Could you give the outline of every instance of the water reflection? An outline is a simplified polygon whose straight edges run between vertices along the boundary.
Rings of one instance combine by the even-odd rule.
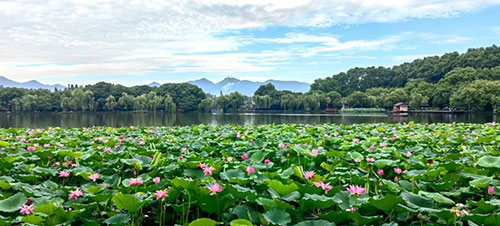
[[[371,123],[400,123],[412,121],[420,123],[445,122],[462,122],[481,123],[497,121],[498,116],[488,113],[454,114],[439,114],[421,113],[409,114],[408,116],[379,114],[217,114],[195,113],[184,113],[170,114],[158,112],[144,112],[140,113],[126,112],[75,113],[6,113],[4,112],[0,114],[0,127],[27,127],[40,128],[49,126],[70,127],[106,126],[119,127],[126,127],[131,125],[146,126],[170,126],[181,125],[204,124],[216,125],[221,124],[273,124],[296,123],[309,124],[332,123],[340,124]]]

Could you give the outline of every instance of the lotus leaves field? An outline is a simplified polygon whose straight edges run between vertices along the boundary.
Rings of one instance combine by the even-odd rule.
[[[139,225],[390,225],[406,224],[415,225],[500,225],[498,190],[500,169],[500,126],[494,123],[484,124],[408,124],[317,125],[205,126],[142,128],[119,128],[97,127],[90,128],[0,129],[0,225],[18,224],[49,225],[102,225],[106,224]]]

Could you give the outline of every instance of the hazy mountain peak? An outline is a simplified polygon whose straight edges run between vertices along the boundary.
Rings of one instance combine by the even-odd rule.
[[[36,80],[32,80],[25,82],[17,82],[9,79],[3,76],[0,76],[0,86],[7,87],[21,88],[32,89],[46,89],[53,90],[57,89],[62,90],[66,88],[66,87],[59,84],[52,85],[48,85],[41,83],[40,82]]]
[[[215,95],[219,95],[221,91],[223,94],[227,94],[238,91],[244,95],[248,96],[252,96],[255,91],[262,85],[270,83],[274,85],[277,90],[289,90],[295,92],[307,92],[310,87],[309,83],[294,81],[266,80],[268,81],[261,82],[242,80],[232,77],[226,77],[221,82],[215,83],[204,78],[187,82],[201,88],[204,92],[209,93]]]

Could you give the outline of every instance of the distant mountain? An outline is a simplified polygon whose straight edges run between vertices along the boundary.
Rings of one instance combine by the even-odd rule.
[[[5,87],[25,88],[28,89],[42,89],[55,90],[55,88],[62,90],[66,88],[67,87],[58,84],[54,85],[49,85],[43,84],[35,80],[27,81],[29,82],[16,82],[12,80],[6,78],[2,76],[0,76],[0,86]]]
[[[248,96],[252,96],[255,91],[262,85],[270,83],[274,85],[277,90],[289,90],[295,92],[307,92],[310,87],[310,83],[292,81],[269,80],[262,82],[257,82],[245,80],[239,80],[235,78],[228,77],[218,83],[214,83],[204,78],[197,80],[187,82],[201,88],[204,92],[209,93],[215,95],[219,95],[222,90],[222,94],[228,94],[237,91],[244,95]]]
[[[161,84],[157,82],[153,82],[149,84],[148,85],[148,86],[153,87],[158,87],[162,85],[163,84]]]

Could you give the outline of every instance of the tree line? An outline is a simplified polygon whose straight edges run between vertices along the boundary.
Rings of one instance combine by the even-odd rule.
[[[197,109],[200,102],[206,98],[206,94],[198,87],[190,84],[185,83],[165,84],[159,87],[151,87],[146,85],[129,87],[102,82],[92,85],[82,86],[74,85],[70,85],[64,90],[58,90],[52,91],[41,89],[5,88],[0,88],[0,110],[16,112],[43,112],[66,111],[163,111],[172,112],[178,109],[184,111],[193,111]]]
[[[206,94],[197,86],[186,83],[165,84],[159,87],[151,87],[147,85],[128,87],[101,82],[94,85],[81,86],[69,85],[64,91],[32,90],[16,88],[0,88],[0,110],[11,111],[121,111],[147,110],[152,111],[161,110],[171,112],[176,110],[210,112],[217,111],[230,112],[245,109],[291,111],[323,111],[329,108],[340,109],[344,104],[357,108],[390,108],[398,102],[405,102],[413,109],[419,109],[424,107],[441,109],[446,107],[477,111],[500,111],[500,47],[494,45],[486,48],[470,49],[462,54],[455,52],[437,56],[427,57],[392,67],[378,67],[356,68],[322,79],[316,79],[307,93],[299,93],[285,90],[279,91],[271,84],[263,85],[257,89],[252,97],[247,97],[237,92],[215,96]]]

